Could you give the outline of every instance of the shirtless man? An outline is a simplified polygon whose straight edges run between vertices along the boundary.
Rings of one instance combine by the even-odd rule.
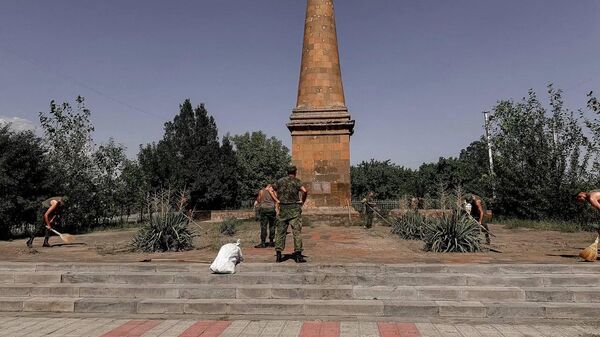
[[[593,191],[585,192],[579,192],[576,198],[578,202],[583,202],[588,201],[592,207],[593,207],[598,210],[600,210],[600,190],[591,190]],[[598,229],[597,227],[598,236],[600,236],[600,226]]]
[[[51,247],[50,243],[49,245],[50,230],[55,221],[60,217],[64,209],[66,198],[64,197],[52,197],[42,202],[43,212],[43,223],[45,231],[43,247]],[[31,234],[30,238],[27,242],[27,246],[31,249],[33,242],[38,230],[34,230]]]
[[[486,244],[490,245],[491,241],[490,238],[489,227],[485,220],[485,206],[481,198],[475,194],[471,194],[466,201],[470,206],[470,213],[473,218],[485,229],[485,234]]]

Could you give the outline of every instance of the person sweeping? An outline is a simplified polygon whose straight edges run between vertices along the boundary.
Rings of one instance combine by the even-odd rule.
[[[489,227],[485,220],[485,205],[480,197],[474,194],[471,194],[467,196],[466,202],[471,206],[469,207],[471,215],[485,231],[484,231],[487,246],[491,244],[490,233]]]
[[[43,224],[45,231],[43,247],[52,247],[49,243],[50,232],[54,231],[52,227],[60,218],[64,211],[67,198],[65,197],[52,197],[42,202],[43,216]],[[30,238],[27,242],[27,246],[31,248],[34,240],[38,230],[34,230],[30,235]]]
[[[368,229],[372,228],[373,221],[374,215],[374,209],[376,205],[374,201],[374,192],[370,191],[369,190],[366,197],[360,202],[362,202],[364,206],[365,222],[364,228]]]
[[[594,190],[587,192],[579,192],[576,198],[578,202],[583,202],[587,201],[593,207],[598,210],[600,210],[600,190]],[[598,256],[598,246],[600,239],[600,227],[597,228],[597,238],[595,242],[587,248],[580,253],[580,257],[581,257],[587,261],[596,261]]]

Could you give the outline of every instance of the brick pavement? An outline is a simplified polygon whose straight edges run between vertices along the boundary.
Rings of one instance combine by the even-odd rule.
[[[365,322],[359,321],[349,322],[291,321],[205,321],[183,320],[132,320],[101,318],[47,318],[25,317],[0,317],[0,337],[15,337],[19,336],[38,337],[46,336],[65,337],[269,337],[577,337],[600,337],[600,327],[588,325],[524,324],[452,324]]]

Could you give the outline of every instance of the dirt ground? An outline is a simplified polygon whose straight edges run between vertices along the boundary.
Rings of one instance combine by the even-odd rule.
[[[378,225],[368,230],[361,227],[333,227],[322,225],[303,228],[304,249],[310,263],[345,263],[356,262],[379,263],[555,263],[583,263],[578,257],[579,252],[594,241],[595,233],[567,233],[521,229],[507,229],[502,225],[491,225],[491,229],[496,235],[492,243],[492,252],[461,254],[456,253],[446,254],[423,252],[423,242],[402,240],[390,233],[389,227]],[[49,242],[54,245],[49,248],[41,247],[43,239],[37,238],[32,249],[27,248],[24,240],[17,240],[9,242],[0,242],[0,255],[4,261],[77,262],[133,262],[151,259],[172,259],[184,261],[210,263],[221,245],[228,242],[235,242],[238,237],[242,240],[242,250],[247,262],[274,262],[274,252],[272,248],[258,249],[253,247],[259,241],[259,225],[255,222],[247,222],[240,227],[237,235],[230,237],[223,236],[218,231],[219,224],[209,223],[199,223],[193,226],[198,236],[195,243],[197,248],[191,251],[176,253],[136,253],[128,251],[128,244],[137,231],[135,229],[97,232],[78,236],[73,244],[62,244],[58,237],[53,236]],[[287,241],[286,252],[293,250],[293,244],[290,233]]]

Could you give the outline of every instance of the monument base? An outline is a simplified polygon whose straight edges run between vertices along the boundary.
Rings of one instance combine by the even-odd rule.
[[[320,225],[343,226],[348,226],[363,225],[363,220],[359,212],[350,207],[303,207],[302,217],[307,220],[305,221],[305,225]],[[211,211],[210,222],[221,222],[227,219],[231,218],[243,220],[255,219],[255,211],[251,209],[246,209],[244,210]]]
[[[363,225],[361,214],[351,207],[307,207],[309,208],[304,208],[302,213],[303,219],[307,220],[305,226],[309,223],[313,225],[348,226],[354,226]]]

